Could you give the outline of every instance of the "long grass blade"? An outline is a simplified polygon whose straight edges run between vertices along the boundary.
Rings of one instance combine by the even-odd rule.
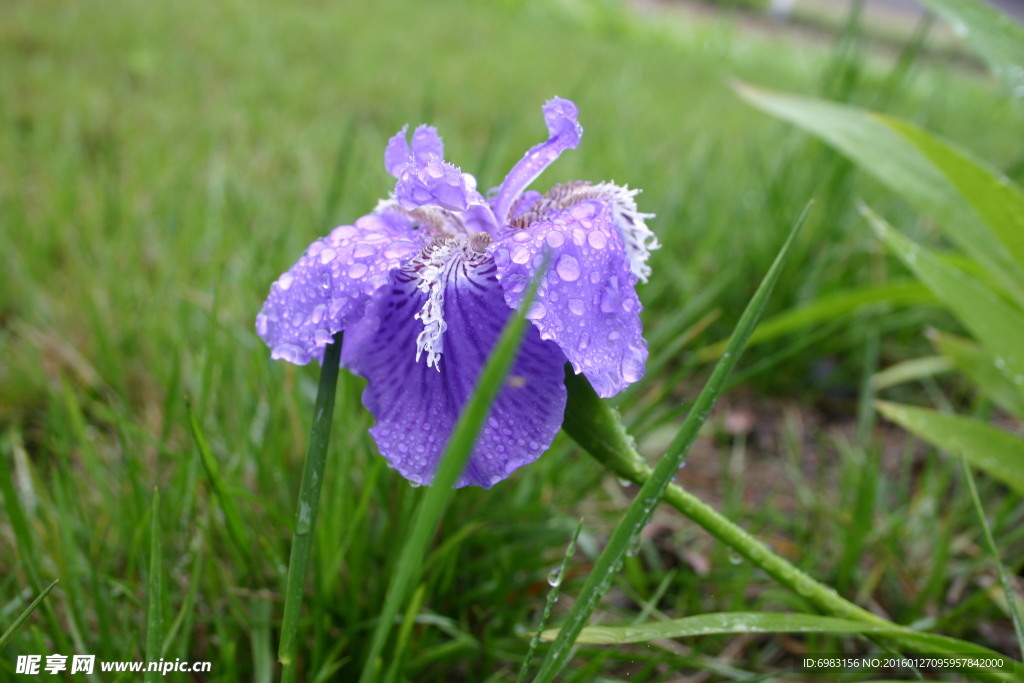
[[[54,580],[24,609],[14,621],[0,636],[0,652],[2,652],[11,638],[17,630],[28,618],[50,592],[57,584],[60,580]]]
[[[149,572],[147,587],[147,620],[146,643],[146,659],[150,662],[155,662],[162,658],[162,650],[164,638],[163,599],[164,593],[162,577],[162,539],[160,519],[160,502],[159,489],[154,489],[150,513],[150,535]],[[154,683],[162,679],[164,675],[158,671],[147,671],[145,678],[146,683]]]
[[[319,506],[320,490],[324,472],[334,410],[337,382],[340,367],[341,335],[340,331],[325,349],[316,399],[309,443],[301,481],[285,591],[285,600],[278,653],[278,658],[282,667],[282,681],[295,680],[296,664],[298,621],[306,575],[313,539],[313,532]]]
[[[621,519],[587,579],[577,600],[543,662],[535,681],[547,682],[553,680],[567,660],[572,646],[601,597],[607,592],[633,540],[643,529],[672,479],[682,465],[701,426],[706,420],[723,386],[752,332],[772,290],[780,275],[787,253],[808,213],[809,205],[800,216],[740,319],[727,347],[679,431],[660,460],[654,472],[643,484],[635,499]],[[575,423],[566,427],[573,437],[583,425]],[[585,415],[575,415],[585,420]]]

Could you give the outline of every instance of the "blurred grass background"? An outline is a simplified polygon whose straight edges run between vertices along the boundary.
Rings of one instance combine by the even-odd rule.
[[[161,488],[168,630],[164,657],[213,660],[212,680],[271,680],[290,528],[318,370],[271,362],[252,325],[270,284],[314,238],[371,210],[392,186],[381,162],[385,142],[401,125],[427,122],[440,129],[448,158],[490,188],[544,132],[539,105],[556,94],[579,104],[584,140],[537,181],[540,189],[567,179],[611,180],[645,189],[639,200],[665,247],[654,255],[652,281],[640,290],[654,371],[619,402],[643,449],[655,453],[695,392],[701,348],[726,336],[797,215],[812,198],[816,204],[769,309],[776,313],[903,277],[855,211],[859,196],[933,245],[939,238],[931,226],[827,149],[742,105],[729,89],[730,78],[884,109],[958,140],[1020,178],[1024,156],[1005,131],[1020,129],[1021,113],[975,65],[913,41],[880,48],[852,22],[822,42],[718,13],[632,15],[612,2],[325,2],[9,2],[0,7],[0,248],[7,258],[0,298],[0,428],[4,517],[0,518],[0,624],[7,624],[52,577],[62,581],[0,658],[0,672],[11,674],[16,653],[89,652],[107,660],[141,656],[151,493]],[[902,623],[927,623],[998,649],[1013,641],[953,468],[857,410],[866,374],[924,348],[920,325],[949,318],[923,304],[835,314],[751,352],[745,364],[757,370],[726,402],[680,479],[840,591]],[[586,518],[574,577],[601,545],[606,521],[630,494],[561,437],[549,454],[493,491],[460,491],[431,550],[423,601],[410,637],[390,653],[405,680],[513,680],[554,567],[580,515]],[[343,374],[305,620],[301,672],[313,681],[356,672],[417,493],[385,466],[366,432],[371,420],[360,407],[361,380]],[[604,606],[607,621],[631,620],[641,611],[678,616],[717,609],[795,609],[802,604],[726,554],[682,519],[659,513]],[[857,643],[753,637],[659,644],[652,648],[582,649],[565,680],[668,680],[680,670],[729,679],[764,670],[804,651],[835,652]],[[187,395],[243,521],[241,537],[231,533],[187,427]],[[1024,509],[994,484],[981,482],[997,538],[1021,563]],[[925,383],[901,391],[958,400],[957,387]],[[572,599],[572,564],[561,601]]]

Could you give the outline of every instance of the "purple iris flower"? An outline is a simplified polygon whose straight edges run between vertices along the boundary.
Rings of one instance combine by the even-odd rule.
[[[611,397],[643,376],[648,353],[639,316],[642,307],[633,287],[649,275],[648,252],[659,246],[633,199],[638,191],[608,183],[573,182],[554,186],[545,195],[525,188],[565,150],[578,146],[582,132],[574,103],[557,97],[542,108],[550,137],[530,150],[486,198],[477,191],[475,179],[444,160],[442,143],[434,127],[419,126],[408,143],[405,127],[389,141],[385,153],[385,167],[397,180],[394,192],[368,214],[318,240],[274,284],[256,322],[257,331],[272,350],[271,357],[301,364],[320,358],[336,332],[345,330],[341,363],[368,381],[362,400],[377,421],[371,431],[382,454],[404,477],[417,484],[429,484],[447,441],[490,352],[511,312],[522,304],[529,284],[548,253],[549,265],[526,317],[531,321],[516,360],[491,410],[458,485],[492,486],[546,451],[561,426],[566,399],[563,367],[567,359],[577,374],[583,373],[601,397]]]

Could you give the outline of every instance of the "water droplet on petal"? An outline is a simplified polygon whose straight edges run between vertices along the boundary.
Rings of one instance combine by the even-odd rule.
[[[325,265],[330,263],[337,257],[337,253],[333,248],[327,247],[320,252],[319,256],[321,264]]]
[[[638,381],[642,378],[644,371],[644,364],[641,356],[631,347],[630,351],[625,355],[621,363],[621,372],[623,380],[628,383],[632,383]]]
[[[521,264],[527,263],[530,259],[530,251],[525,246],[517,245],[511,250],[511,259],[514,263]]]
[[[587,234],[587,242],[592,248],[600,250],[604,248],[607,243],[607,239],[603,232],[594,230]]]
[[[580,351],[584,350],[588,347],[590,339],[589,333],[584,333],[580,335],[578,344]]]
[[[574,298],[569,300],[568,305],[571,312],[576,315],[583,315],[585,311],[585,304],[583,300]]]
[[[564,237],[560,231],[552,230],[545,235],[545,240],[549,246],[556,249],[560,247],[564,244]]]
[[[350,265],[347,272],[348,276],[353,279],[358,279],[366,275],[369,269],[366,264],[357,262]]]
[[[256,322],[256,327],[257,331],[260,336],[266,336],[268,329],[268,320],[265,314],[261,313],[257,315]]]
[[[357,243],[353,250],[352,254],[354,258],[364,258],[376,254],[376,249],[370,245],[364,242]]]
[[[522,230],[515,233],[513,240],[520,243],[528,242],[532,239],[530,233],[524,230]]]
[[[329,330],[322,328],[317,328],[314,333],[314,340],[318,346],[325,345],[331,341],[332,336]]]
[[[288,290],[291,286],[294,280],[294,276],[290,272],[286,272],[279,278],[278,283],[282,290]]]
[[[540,301],[534,301],[525,316],[526,319],[533,320],[539,320],[544,318],[547,312],[545,306]]]
[[[311,323],[315,325],[320,323],[324,316],[327,308],[325,304],[320,304],[313,308],[310,318]]]
[[[580,275],[580,267],[576,258],[568,254],[563,254],[558,260],[555,270],[560,278],[567,282],[576,281]]]

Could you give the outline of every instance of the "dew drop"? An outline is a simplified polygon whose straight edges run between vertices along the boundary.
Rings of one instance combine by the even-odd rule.
[[[562,568],[560,567],[556,567],[549,572],[547,579],[548,584],[553,587],[557,587],[560,586],[563,577],[562,572]]]
[[[556,249],[562,246],[565,240],[563,234],[557,230],[552,230],[545,235],[545,242],[551,247]]]
[[[369,269],[366,264],[357,262],[350,265],[347,271],[348,276],[353,279],[358,279],[366,275]]]
[[[586,349],[589,345],[590,338],[589,334],[584,332],[580,336],[578,344],[581,351]]]
[[[585,311],[585,304],[583,300],[574,298],[568,301],[568,305],[569,309],[573,314],[582,316]]]
[[[327,308],[325,304],[318,304],[313,310],[310,317],[310,321],[315,325],[320,323],[323,319]]]
[[[294,280],[294,276],[290,272],[286,272],[279,278],[278,283],[282,290],[288,290],[291,286]]]
[[[629,557],[633,557],[637,555],[640,549],[641,541],[640,535],[638,534],[631,539],[629,547],[627,548],[626,555]]]
[[[314,340],[318,346],[325,345],[330,342],[332,336],[330,332],[326,329],[322,328],[317,328],[314,333]]]
[[[266,336],[268,329],[268,320],[265,314],[261,313],[257,315],[256,323],[256,327],[257,331],[260,336]]]
[[[521,243],[527,242],[531,240],[531,233],[524,231],[518,231],[513,237],[513,241]]]
[[[321,278],[321,289],[327,290],[330,288],[332,280],[332,274],[328,271],[323,271]]]
[[[367,243],[361,242],[356,244],[353,250],[352,254],[354,258],[364,258],[376,254],[376,249]]]
[[[555,270],[560,278],[567,282],[574,282],[580,277],[580,267],[576,258],[568,254],[563,254],[558,260]]]
[[[337,256],[337,252],[333,248],[327,247],[320,252],[319,257],[321,264],[325,265],[331,263]]]
[[[604,248],[607,243],[607,239],[603,232],[597,231],[591,231],[587,237],[587,242],[591,248],[599,250]]]
[[[530,250],[521,245],[516,245],[511,252],[511,260],[515,263],[520,264],[524,264],[528,262],[530,258]]]
[[[638,381],[642,378],[644,371],[644,365],[640,356],[631,349],[622,360],[620,368],[623,380],[628,383],[632,383]]]
[[[540,320],[544,318],[547,312],[543,303],[536,301],[531,304],[530,308],[526,314],[525,317],[530,320]]]

